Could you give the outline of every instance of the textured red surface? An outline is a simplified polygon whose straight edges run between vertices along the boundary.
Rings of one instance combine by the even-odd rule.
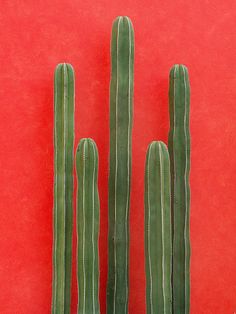
[[[99,181],[101,204],[100,258],[100,290],[101,314],[105,314],[105,290],[107,275],[107,200],[109,113],[110,39],[112,21],[118,14],[131,16],[135,30],[135,96],[133,139],[133,170],[130,223],[131,227],[130,262],[130,314],[145,314],[145,306],[143,175],[146,147],[152,139],[167,140],[168,126],[168,72],[173,63],[185,63],[189,69],[191,84],[191,133],[192,137],[191,174],[191,241],[192,247],[191,270],[191,314],[220,314],[236,312],[236,197],[235,188],[236,166],[235,160],[236,146],[236,34],[235,19],[236,5],[235,0],[195,1],[174,0],[156,1],[143,0],[131,1],[52,0],[48,1],[12,1],[2,0],[0,13],[1,33],[0,55],[1,63],[0,86],[0,161],[1,173],[0,188],[1,192],[0,247],[0,314],[50,314],[52,268],[53,140],[53,75],[56,64],[63,61],[73,63],[76,75],[76,145],[81,137],[93,137],[97,142],[100,154]],[[77,296],[75,262],[74,253],[72,307],[72,313],[76,313]]]

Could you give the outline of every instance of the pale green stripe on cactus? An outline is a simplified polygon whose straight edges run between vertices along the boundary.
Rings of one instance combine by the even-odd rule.
[[[55,71],[54,80],[54,209],[53,248],[53,279],[52,314],[70,314],[71,284],[71,270],[72,248],[73,199],[73,157],[74,135],[74,72],[72,66],[64,63],[57,66]]]
[[[145,174],[145,241],[146,273],[146,308],[147,314],[172,314],[172,309],[171,268],[172,259],[171,230],[171,210],[170,187],[170,169],[169,154],[166,145],[162,142],[153,141],[149,146],[146,157]]]
[[[129,260],[129,217],[130,195],[131,159],[131,139],[132,127],[133,105],[133,78],[134,56],[134,35],[132,23],[128,17],[117,17],[113,23],[111,45],[111,61],[112,65],[110,89],[110,141],[109,186],[109,250],[107,296],[107,314],[126,314],[128,310]]]
[[[190,195],[189,179],[190,161],[190,142],[189,119],[190,95],[190,90],[188,72],[187,68],[183,65],[176,65],[171,68],[170,75],[169,98],[170,120],[170,126],[168,147],[170,156],[171,168],[172,217],[173,247],[173,309],[173,314],[188,314],[190,309],[190,248],[189,225]]]
[[[79,303],[78,310],[78,314],[100,314],[99,299],[99,266],[98,247],[99,225],[99,198],[97,180],[98,182],[98,154],[95,142],[91,139],[87,138],[81,140],[78,146],[76,154],[76,169],[78,186],[77,193],[77,259],[78,295]]]

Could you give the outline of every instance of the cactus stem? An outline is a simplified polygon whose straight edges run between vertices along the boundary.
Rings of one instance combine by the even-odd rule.
[[[118,17],[114,22],[113,26],[111,47],[112,67],[112,73],[110,89],[110,160],[109,183],[109,267],[107,293],[108,313],[127,313],[128,309],[128,272],[129,250],[129,214],[130,192],[131,156],[132,109],[133,85],[133,31],[131,23],[128,17]]]
[[[71,65],[64,63],[58,65],[55,71],[54,80],[54,216],[53,239],[53,288],[52,313],[69,313],[70,309],[70,295],[71,275],[72,233],[73,205],[72,207],[73,181],[73,156],[74,134],[74,73]]]
[[[190,251],[189,230],[189,201],[190,197],[189,182],[190,152],[189,116],[189,103],[190,91],[187,68],[182,65],[174,65],[170,73],[170,86],[169,90],[170,108],[170,118],[169,147],[171,166],[172,213],[172,226],[173,248],[173,276],[172,280],[173,284],[173,314],[182,311],[186,314],[189,314],[189,296],[190,292],[189,273]]]
[[[157,313],[170,314],[171,312],[171,232],[170,191],[170,180],[169,157],[168,151],[166,145],[162,142],[153,141],[149,146],[146,159],[145,196],[145,238],[146,260],[146,266],[147,284],[146,288],[147,306],[147,314],[153,314]]]
[[[99,306],[98,287],[99,278],[98,259],[99,213],[99,200],[97,182],[98,160],[98,155],[95,143],[91,138],[81,140],[78,146],[76,156],[76,169],[78,182],[77,199],[77,230],[78,244],[77,248],[78,270],[77,274],[78,278],[79,292],[79,301],[78,314],[84,314],[90,313],[93,314],[99,314],[100,312]]]

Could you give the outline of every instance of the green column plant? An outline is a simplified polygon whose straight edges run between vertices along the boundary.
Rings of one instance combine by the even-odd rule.
[[[52,314],[70,314],[71,283],[72,240],[73,198],[73,157],[74,135],[74,72],[71,65],[63,63],[56,67],[54,78],[54,203],[53,218],[54,222],[53,235],[53,282],[52,305]]]
[[[100,314],[99,299],[99,267],[98,246],[99,224],[99,197],[97,180],[98,182],[98,154],[96,144],[92,139],[84,138],[79,143],[76,154],[76,169],[78,186],[77,195],[77,258],[78,294],[79,303],[78,310],[78,314]]]
[[[190,306],[190,248],[189,225],[190,195],[189,179],[190,161],[190,142],[189,119],[190,97],[190,91],[188,71],[184,65],[174,65],[170,72],[169,99],[170,121],[170,126],[168,146],[170,156],[171,174],[171,188],[172,200],[171,204],[172,210],[172,223],[173,245],[173,277],[172,281],[173,289],[173,314],[188,314]]]
[[[118,16],[113,23],[111,45],[111,66],[110,99],[110,142],[109,173],[109,227],[108,244],[109,248],[108,259],[107,309],[107,314],[126,314],[128,311],[129,269],[129,219],[131,168],[131,141],[133,110],[133,78],[134,56],[134,33],[131,21],[127,16]]]
[[[149,146],[146,156],[145,175],[145,242],[146,274],[146,314],[172,314],[172,292],[171,279],[172,257],[171,221],[170,177],[170,166],[168,149],[164,143],[159,141],[153,141]]]

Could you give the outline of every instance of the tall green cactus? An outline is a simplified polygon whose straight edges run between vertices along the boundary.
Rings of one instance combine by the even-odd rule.
[[[110,88],[110,142],[109,197],[109,251],[107,297],[107,314],[126,314],[128,309],[129,245],[129,217],[130,195],[131,161],[131,139],[132,127],[133,105],[133,78],[134,56],[134,34],[132,24],[128,17],[117,17],[113,23],[111,45],[111,60],[112,66]]]
[[[190,193],[189,182],[190,158],[190,143],[189,120],[190,94],[190,88],[187,68],[182,65],[174,65],[170,72],[169,100],[170,118],[170,126],[168,147],[169,149],[171,169],[172,216],[173,236],[173,314],[188,314],[190,306],[190,249],[189,226]]]
[[[146,302],[147,314],[172,314],[172,303],[171,270],[172,266],[171,223],[171,210],[170,187],[170,166],[168,149],[164,143],[154,141],[149,145],[146,157],[145,176],[145,246],[146,268]]]
[[[73,156],[74,134],[74,72],[71,64],[59,64],[55,70],[54,83],[54,172],[54,228],[53,251],[53,283],[52,314],[70,314],[71,284],[71,269],[72,247],[73,194]]]
[[[98,172],[98,154],[95,142],[91,139],[82,139],[78,146],[76,154],[76,168],[78,185],[77,198],[77,227],[78,245],[77,249],[78,267],[77,276],[78,274],[79,294],[78,298],[79,300],[78,314],[100,314],[98,292],[99,288],[98,247],[99,221],[99,199],[97,182]]]

